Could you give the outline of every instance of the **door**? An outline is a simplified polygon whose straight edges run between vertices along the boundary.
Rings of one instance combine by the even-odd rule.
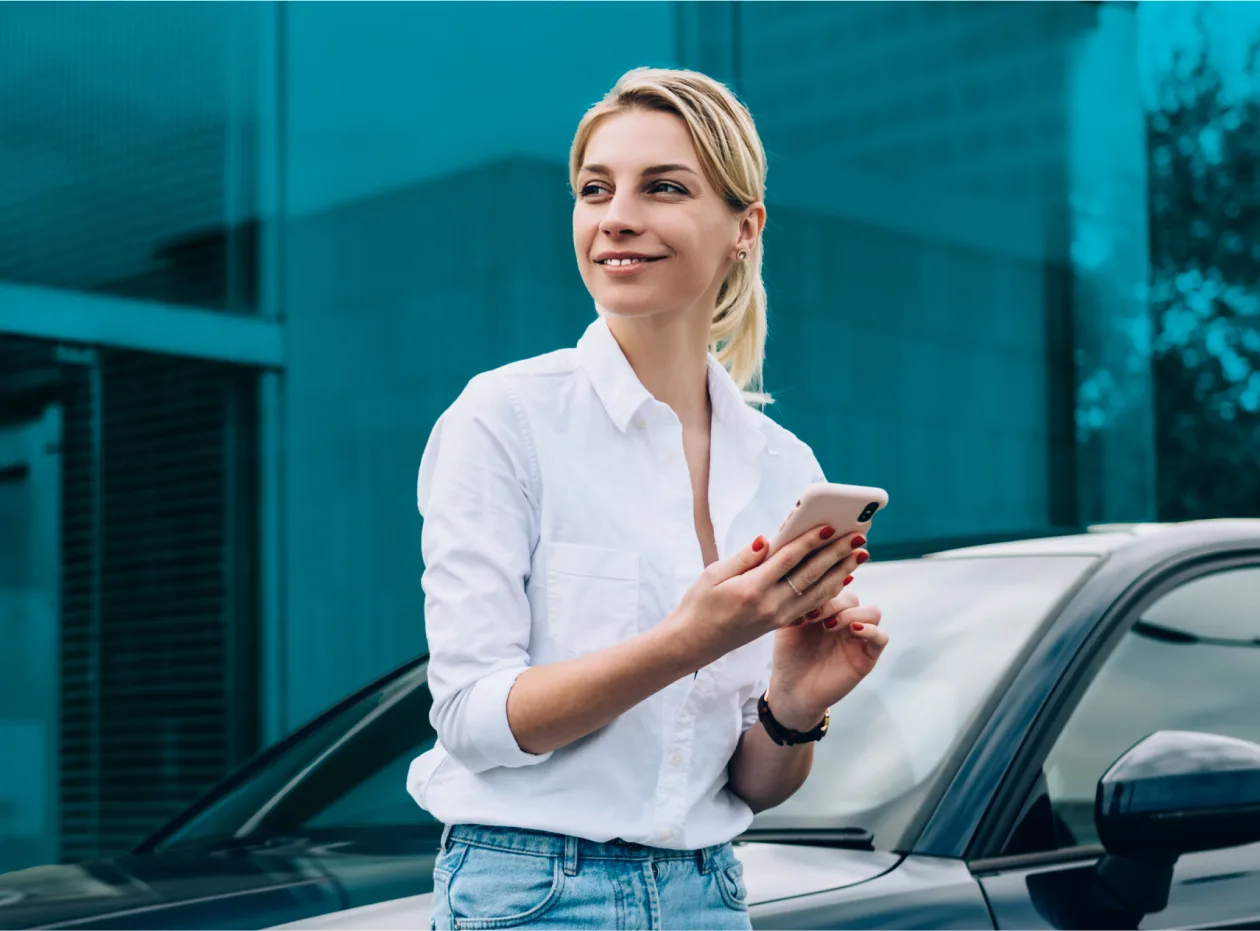
[[[50,405],[38,420],[12,425],[0,425],[0,872],[59,860],[59,724],[60,654],[59,641],[61,408]]]
[[[1260,928],[1260,844],[1182,856],[1176,865],[1167,907],[1150,915],[1119,908],[1110,897],[1090,887],[1094,867],[1102,853],[1092,814],[1097,780],[1116,759],[1145,736],[1162,729],[1214,733],[1260,743],[1260,565],[1241,564],[1209,571],[1173,587],[1133,618],[1113,651],[1098,669],[1046,754],[1035,788],[1023,807],[1024,813],[1004,851],[1008,865],[980,875],[999,928],[1096,927],[1187,928]]]

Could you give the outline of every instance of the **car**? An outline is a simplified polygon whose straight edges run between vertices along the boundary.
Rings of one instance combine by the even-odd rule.
[[[864,565],[855,587],[864,600],[880,604],[894,644],[865,683],[837,707],[807,784],[785,804],[760,814],[735,848],[744,865],[752,922],[757,928],[1240,928],[1260,925],[1260,519],[1090,528],[1083,532],[956,548]],[[433,863],[441,828],[404,791],[407,764],[433,743],[423,657],[357,691],[234,773],[126,855],[93,862],[46,866],[0,875],[0,927],[409,929],[428,925]]]

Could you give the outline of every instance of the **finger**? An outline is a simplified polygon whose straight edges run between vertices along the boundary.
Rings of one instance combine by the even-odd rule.
[[[828,525],[820,525],[795,538],[779,548],[758,570],[758,574],[767,587],[779,581],[792,570],[814,550],[825,546],[834,539],[835,529]]]
[[[765,536],[759,535],[756,539],[724,559],[712,563],[707,570],[716,581],[724,581],[754,569],[764,561],[769,549]]]
[[[838,612],[837,617],[840,626],[850,626],[855,623],[870,627],[878,626],[882,617],[879,607],[872,605],[857,606]]]
[[[773,607],[777,616],[788,614],[785,623],[819,608],[836,595],[850,582],[854,570],[866,557],[864,550],[855,550],[850,556],[827,571],[824,576],[808,589],[802,589],[797,581],[797,573],[792,573],[792,581],[801,591],[800,596],[786,584],[778,585],[773,591]],[[758,571],[765,571],[765,565]]]
[[[852,622],[848,626],[840,627],[839,631],[846,636],[864,641],[869,656],[877,657],[887,645],[890,639],[888,632],[875,625],[867,625],[860,622]]]
[[[838,595],[832,598],[819,607],[808,612],[799,619],[803,622],[813,622],[834,617],[859,605],[859,601],[856,595],[848,591],[843,591]]]
[[[865,538],[860,532],[837,539],[832,543],[810,554],[799,564],[791,569],[790,573],[793,583],[803,592],[814,585],[831,569],[841,561],[853,555],[856,550],[865,544]]]

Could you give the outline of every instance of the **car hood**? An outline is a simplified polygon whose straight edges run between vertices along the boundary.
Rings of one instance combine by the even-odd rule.
[[[750,906],[854,885],[872,880],[896,867],[902,858],[892,853],[761,843],[738,844],[735,851],[745,867],[745,882]],[[274,926],[269,931],[408,931],[428,926],[432,896],[430,892],[377,903]]]
[[[387,843],[365,839],[326,841],[296,837],[257,845],[136,854],[69,865],[53,864],[0,875],[0,928],[246,928],[411,929],[428,926],[435,839]],[[900,857],[886,853],[763,843],[738,844],[735,851],[744,864],[750,905],[849,886],[875,878],[898,864]]]
[[[136,854],[69,865],[42,866],[0,875],[0,928],[172,928],[259,927],[338,911],[430,889],[435,838],[425,843],[388,846],[354,839],[323,843],[304,837],[258,845]]]

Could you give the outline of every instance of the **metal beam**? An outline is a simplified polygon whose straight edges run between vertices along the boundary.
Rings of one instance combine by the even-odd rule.
[[[237,315],[89,293],[0,282],[0,334],[157,353],[276,369],[284,367],[283,324]]]

